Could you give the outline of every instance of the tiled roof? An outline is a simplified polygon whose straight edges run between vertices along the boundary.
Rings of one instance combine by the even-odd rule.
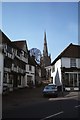
[[[58,60],[62,57],[77,58],[80,58],[80,45],[74,45],[71,43],[67,48],[63,50],[63,52],[50,64],[53,65],[56,63],[57,59]]]
[[[23,41],[13,41],[13,45],[14,44],[20,49],[24,50],[26,52],[27,49],[28,51],[26,40],[21,40]],[[25,45],[25,49],[24,47]]]

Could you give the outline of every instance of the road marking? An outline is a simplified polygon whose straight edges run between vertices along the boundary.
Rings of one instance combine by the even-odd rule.
[[[76,106],[74,107],[76,108],[80,107],[80,105],[78,105]]]
[[[43,120],[56,116],[64,112],[62,111],[60,112],[59,112],[55,114],[48,116],[40,120]]]

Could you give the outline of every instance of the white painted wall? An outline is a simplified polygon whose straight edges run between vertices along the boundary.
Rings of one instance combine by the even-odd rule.
[[[51,68],[51,76],[53,78],[53,84],[55,84],[55,77],[58,70],[58,73],[59,73],[60,83],[63,83],[61,82],[61,67],[70,68],[70,58],[64,57],[58,60],[55,64],[54,66],[55,66],[55,71],[54,72],[52,72],[52,68]],[[80,68],[80,59],[76,58],[76,66],[77,68]],[[52,67],[54,67],[52,66]]]
[[[26,69],[25,82],[27,87],[27,77],[28,75],[32,77],[33,84],[35,85],[35,67],[33,66],[31,66],[32,68],[31,72],[29,69],[29,64],[26,65]]]
[[[61,79],[61,59],[60,59],[55,63],[54,67],[55,65],[55,71],[53,73],[51,68],[51,77],[53,77],[53,84],[55,84],[55,78],[57,81],[57,85],[61,85],[62,84]],[[52,67],[53,67],[53,66],[52,65]],[[58,82],[58,80],[59,80],[59,81]]]
[[[35,67],[33,66],[31,66],[32,68],[31,72],[29,69],[29,64],[27,64],[26,67],[26,72],[33,73],[35,73]]]
[[[0,94],[2,94],[2,92],[3,86],[2,88],[3,84],[3,58],[4,58],[2,53],[0,51]]]

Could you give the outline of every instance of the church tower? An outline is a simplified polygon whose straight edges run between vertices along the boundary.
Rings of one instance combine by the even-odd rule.
[[[48,49],[47,45],[46,32],[44,32],[44,39],[43,52],[40,63],[41,65],[41,70],[42,68],[41,73],[42,79],[46,80],[50,80],[49,79],[51,75],[50,69],[51,59],[50,55],[48,55]]]
[[[44,67],[46,67],[50,65],[51,63],[51,59],[49,55],[48,54],[47,41],[46,36],[46,32],[44,32],[44,41],[43,54],[41,60],[41,65]]]
[[[48,56],[48,51],[47,46],[46,33],[45,31],[44,34],[44,45],[43,52],[43,56]]]

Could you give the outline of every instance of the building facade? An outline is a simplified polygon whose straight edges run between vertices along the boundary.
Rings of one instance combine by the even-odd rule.
[[[35,67],[33,66],[31,66],[31,71],[30,69],[29,60],[28,55],[29,57],[28,50],[26,40],[16,41],[14,41],[14,42],[9,39],[1,30],[0,33],[0,93],[2,93],[4,89],[5,84],[8,87],[9,91],[13,91],[15,89],[22,88],[28,86],[28,80],[31,80],[29,79],[30,77],[33,79],[31,79],[35,85]]]
[[[25,76],[26,74],[26,65],[28,62],[28,52],[27,48],[26,50],[23,49],[25,45],[26,45],[26,41],[11,42],[11,41],[3,32],[2,35],[2,45],[4,46],[2,52],[2,53],[4,57],[3,62],[4,60],[3,72],[4,70],[3,77],[3,86],[4,88],[4,84],[8,84],[7,85],[9,89],[9,91],[13,91],[13,90],[18,88],[19,87],[25,87],[27,85],[26,82]],[[19,45],[21,44],[22,46]],[[23,48],[22,47],[23,45]]]
[[[79,54],[80,49],[80,45],[74,45],[71,43],[56,59],[52,62],[51,67],[52,67],[51,72],[51,76],[53,80],[53,84],[57,84],[57,86],[64,86],[65,88],[65,90],[79,90],[80,82],[80,52]]]

